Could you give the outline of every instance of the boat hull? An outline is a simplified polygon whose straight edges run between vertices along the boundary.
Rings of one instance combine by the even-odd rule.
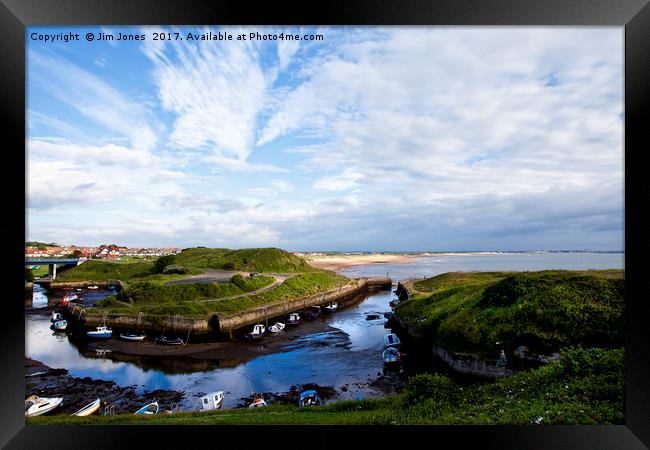
[[[178,339],[172,340],[166,339],[156,338],[154,342],[158,344],[169,345],[182,345],[183,343],[182,339]]]
[[[71,415],[74,416],[88,416],[93,414],[99,410],[100,406],[100,399],[96,399],[95,401],[76,412]]]
[[[87,332],[86,335],[88,338],[99,339],[107,339],[111,338],[112,334],[113,333],[103,333],[91,332]]]
[[[139,342],[144,340],[146,336],[144,335],[128,335],[120,334],[120,339],[128,341],[134,341]]]

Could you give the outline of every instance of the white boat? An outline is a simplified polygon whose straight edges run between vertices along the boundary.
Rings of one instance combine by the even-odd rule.
[[[253,401],[249,406],[249,410],[250,409],[267,406],[267,404],[263,398],[261,397],[256,397]]]
[[[203,396],[201,399],[202,408],[201,411],[207,411],[220,409],[223,405],[224,395],[223,391],[216,391]]]
[[[265,331],[266,330],[264,325],[262,324],[256,324],[254,327],[252,332],[247,335],[250,338],[256,339],[259,338],[264,335]]]
[[[55,322],[63,319],[63,315],[61,313],[53,311],[51,315],[51,322],[53,323]]]
[[[144,340],[146,336],[144,333],[140,334],[132,333],[122,333],[119,335],[120,339],[121,339],[129,341],[142,341]]]
[[[57,320],[57,321],[53,323],[53,326],[54,330],[58,331],[62,331],[66,329],[68,324],[68,322],[64,319],[60,319],[62,320]]]
[[[99,287],[95,285],[91,286],[90,286],[86,289],[95,290],[99,289]]]
[[[401,355],[399,351],[395,348],[393,347],[388,347],[382,354],[382,359],[383,357],[384,364],[391,364],[398,363],[401,359]]]
[[[384,336],[384,345],[387,347],[392,347],[400,345],[400,339],[393,333],[389,333]]]
[[[136,414],[142,414],[153,415],[158,413],[159,407],[158,403],[159,402],[155,401],[151,403],[144,406],[135,412],[133,413]]]
[[[285,326],[285,324],[280,322],[276,322],[274,325],[270,326],[268,330],[271,332],[276,333],[284,330]]]
[[[95,331],[90,331],[86,332],[86,336],[90,338],[103,339],[107,339],[111,337],[112,335],[112,329],[109,328],[105,326],[97,326]]]
[[[292,313],[289,315],[289,319],[286,322],[287,325],[297,325],[300,321],[300,317],[298,313]]]
[[[326,312],[330,312],[331,313],[336,311],[338,307],[338,304],[335,302],[329,305],[325,306],[324,309]]]
[[[100,403],[101,403],[99,398],[96,399],[96,400],[80,409],[80,410],[70,415],[75,416],[88,416],[93,414],[98,411],[100,407]]]
[[[25,416],[31,417],[41,415],[46,413],[54,409],[60,405],[63,401],[63,397],[45,398],[41,398],[35,395],[32,395],[25,400]]]

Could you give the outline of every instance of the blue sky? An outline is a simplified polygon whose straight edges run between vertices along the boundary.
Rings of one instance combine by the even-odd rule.
[[[85,246],[111,242],[131,246],[226,247],[277,246],[293,251],[327,250],[406,251],[563,249],[619,250],[624,248],[623,85],[623,28],[513,27],[325,27],[313,28],[243,27],[30,27],[27,31],[27,239]],[[189,32],[323,34],[323,41],[153,41],[153,32]],[[145,41],[85,41],[87,32],[144,34]],[[80,42],[46,42],[31,39],[32,33],[53,34],[79,32]]]

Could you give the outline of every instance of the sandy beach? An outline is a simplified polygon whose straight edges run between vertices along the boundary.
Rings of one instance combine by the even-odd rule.
[[[407,263],[424,255],[388,254],[365,254],[361,255],[305,255],[304,257],[310,265],[321,269],[335,271],[348,267],[359,265],[389,263],[394,264]]]

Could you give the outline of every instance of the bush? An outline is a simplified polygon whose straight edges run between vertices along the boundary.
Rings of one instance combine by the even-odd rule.
[[[450,402],[454,396],[455,384],[446,376],[439,374],[430,374],[426,373],[416,375],[409,378],[406,382],[404,388],[404,396],[406,402],[411,405],[419,403],[432,398],[441,404],[446,404]]]
[[[183,266],[177,265],[168,265],[163,269],[162,273],[165,274],[183,274],[187,273],[187,269]]]
[[[154,263],[154,269],[155,273],[164,273],[164,269],[168,266],[174,264],[176,257],[175,255],[165,255],[167,256],[162,256],[156,259]]]

